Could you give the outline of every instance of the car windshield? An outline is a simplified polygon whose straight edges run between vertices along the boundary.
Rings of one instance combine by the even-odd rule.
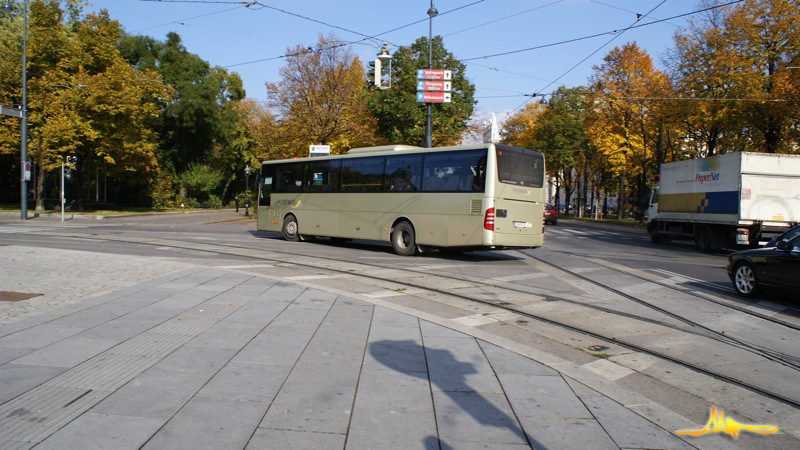
[[[552,205],[546,205],[545,208],[547,210],[554,210],[554,206]]]
[[[780,238],[780,240],[788,241],[797,236],[800,235],[800,226],[796,226],[788,231],[783,235]]]

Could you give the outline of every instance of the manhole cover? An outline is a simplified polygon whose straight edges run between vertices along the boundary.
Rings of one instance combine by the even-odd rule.
[[[0,291],[0,302],[15,302],[28,299],[34,297],[39,296],[44,294],[30,293],[19,292],[5,291]]]

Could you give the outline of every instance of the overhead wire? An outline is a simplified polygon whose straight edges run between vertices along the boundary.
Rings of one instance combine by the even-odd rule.
[[[446,37],[468,31],[488,25],[505,20],[511,18],[519,16],[527,13],[563,2],[565,0],[556,0],[544,5],[542,5],[523,11],[510,15],[474,26],[454,32],[442,36]]]
[[[336,48],[348,45],[356,44],[382,36],[404,28],[405,28],[430,20],[426,18],[398,27],[392,29],[381,33],[366,37],[360,40],[347,42],[322,48],[319,50]],[[300,53],[294,54],[287,54],[266,58],[239,63],[222,66],[222,68],[228,68],[275,60],[282,59],[294,56],[298,56]],[[486,0],[478,0],[471,3],[449,10],[439,13],[438,16],[445,15],[483,2]],[[140,0],[143,1],[155,1],[153,0]],[[193,0],[181,0],[184,1],[195,1]],[[391,44],[397,47],[400,47],[395,44]]]
[[[239,7],[230,8],[218,11],[200,15],[191,17],[184,19],[180,19],[177,21],[166,22],[161,24],[143,28],[136,30],[130,32],[133,33],[137,33],[155,28],[190,20],[209,16],[239,9],[245,6],[237,6]],[[139,0],[142,1],[155,1],[153,0]]]
[[[638,14],[635,22],[626,28],[618,32],[609,40],[562,74],[537,92],[543,91],[554,84],[569,73],[605,47],[627,31],[639,27],[667,21],[672,19],[695,14],[727,6],[743,2],[745,0],[736,0],[723,4],[717,5],[664,19],[649,22],[645,24],[636,25],[640,20],[649,16],[654,11],[664,4],[667,0],[664,0],[654,7],[647,13],[639,17]],[[542,94],[534,93],[533,97],[525,101],[509,113],[508,116],[518,110],[535,97]],[[527,49],[513,52],[527,51]],[[600,36],[596,34],[594,37]]]

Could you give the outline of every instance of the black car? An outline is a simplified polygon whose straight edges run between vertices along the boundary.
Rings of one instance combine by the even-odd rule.
[[[783,233],[776,238],[769,241],[764,247],[772,247],[776,245],[778,241],[785,240],[787,241],[799,235],[800,235],[800,225],[797,225]]]
[[[766,288],[775,288],[793,290],[796,294],[800,288],[800,236],[795,236],[789,240],[778,241],[777,246],[738,251],[729,255],[727,268],[728,274],[738,294],[747,297],[757,296]]]

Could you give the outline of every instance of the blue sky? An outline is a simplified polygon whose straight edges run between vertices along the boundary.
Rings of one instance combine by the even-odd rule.
[[[525,94],[551,92],[561,85],[571,86],[586,85],[594,67],[612,48],[634,41],[650,54],[658,68],[663,68],[662,57],[673,44],[674,32],[687,24],[687,16],[649,25],[647,23],[689,13],[701,8],[696,0],[435,0],[440,15],[433,19],[433,34],[443,36],[446,48],[460,59],[466,59],[468,79],[476,85],[477,113],[484,115],[495,112],[500,120],[525,102]],[[381,35],[352,46],[353,51],[364,61],[374,59],[381,41],[388,41],[390,52],[429,33],[427,12],[431,0],[368,1],[360,0],[262,0],[263,6],[246,7],[234,0],[92,0],[86,11],[105,9],[131,34],[145,34],[162,41],[170,30],[178,33],[189,51],[216,65],[240,73],[249,97],[259,100],[266,98],[265,82],[280,81],[278,71],[286,62],[280,58],[250,63],[283,55],[288,47],[315,45],[319,34],[327,35],[332,32],[342,41],[360,41],[366,36]],[[595,35],[600,36],[501,56],[489,56]],[[612,31],[624,29],[637,25],[621,34]],[[637,22],[636,13],[644,16]]]

